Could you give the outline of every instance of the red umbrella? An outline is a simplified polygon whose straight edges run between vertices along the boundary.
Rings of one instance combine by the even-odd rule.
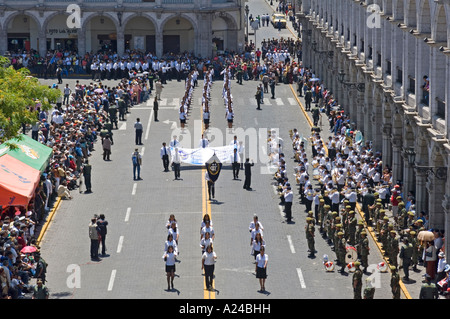
[[[24,254],[36,252],[37,251],[36,247],[32,246],[25,246],[21,251],[21,253],[26,253]]]

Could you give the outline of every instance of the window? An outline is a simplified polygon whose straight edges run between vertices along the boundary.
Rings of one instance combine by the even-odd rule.
[[[436,104],[437,108],[436,115],[440,118],[445,119],[445,113],[446,105],[445,101],[441,100],[438,98],[436,98]]]
[[[397,69],[397,75],[396,82],[402,84],[403,76],[403,74],[402,69],[398,68]]]
[[[409,85],[408,92],[413,93],[411,94],[415,94],[415,78],[409,77]]]
[[[377,54],[377,58],[376,65],[377,67],[381,67],[381,63],[382,59],[381,55],[378,51]]]
[[[370,61],[373,57],[373,51],[372,46],[368,46],[368,58]]]
[[[386,62],[386,73],[387,75],[391,75],[391,62],[392,61],[388,60]]]

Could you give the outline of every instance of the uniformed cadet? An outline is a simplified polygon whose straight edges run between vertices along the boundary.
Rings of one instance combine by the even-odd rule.
[[[389,234],[388,245],[388,255],[390,264],[395,266],[398,267],[398,262],[397,257],[399,253],[399,240],[398,240],[396,231],[392,229]]]
[[[397,271],[397,267],[392,265],[390,266],[391,272],[391,279],[390,284],[391,290],[393,297],[393,299],[400,299],[400,279],[399,275]]]
[[[362,276],[363,274],[360,268],[360,262],[357,261],[354,263],[355,267],[355,272],[353,273],[352,282],[353,289],[354,295],[354,299],[362,299],[361,293],[362,291]]]
[[[409,281],[409,266],[411,265],[413,252],[413,245],[409,242],[408,238],[404,237],[403,240],[403,244],[400,251],[399,257],[401,257],[404,274],[405,275],[403,278],[404,280]]]
[[[312,217],[308,217],[306,218],[307,224],[305,228],[306,233],[306,237],[308,244],[309,257],[314,257],[315,255],[315,241],[314,236],[315,228],[313,223],[313,219]]]
[[[383,218],[383,222],[381,225],[379,238],[384,250],[386,250],[387,243],[386,242],[386,241],[388,237],[389,218],[388,216],[384,216]]]
[[[345,237],[345,234],[342,229],[341,218],[338,216],[336,216],[333,222],[334,233],[333,242],[333,248],[332,248],[336,253],[336,254],[338,253],[337,249],[339,238],[338,233],[341,232],[342,232]]]
[[[365,273],[367,272],[368,262],[368,256],[370,253],[369,241],[367,237],[367,233],[364,231],[362,231],[361,234],[361,239],[362,237],[361,244],[361,264],[363,268],[363,272]]]
[[[361,243],[362,239],[361,232],[365,231],[364,230],[364,224],[362,220],[359,220],[357,224],[357,228],[355,234],[356,249],[357,249],[358,258],[360,258],[361,254]]]
[[[344,237],[344,233],[341,231],[339,231],[338,234],[338,239],[339,237],[338,244],[338,245],[336,249],[338,257],[338,265],[342,266],[340,267],[342,268],[338,271],[342,273],[345,272],[345,263],[346,245],[346,241]]]
[[[357,219],[355,215],[355,213],[353,210],[349,212],[348,225],[348,231],[349,235],[348,236],[349,244],[353,246],[356,244],[356,239],[355,239],[357,223]]]
[[[333,243],[334,237],[334,227],[333,225],[334,219],[337,215],[338,213],[330,210],[327,215],[327,240],[329,245],[331,245]]]
[[[416,236],[416,232],[415,231],[411,231],[409,232],[410,238],[410,242],[412,246],[412,257],[411,261],[412,265],[412,269],[413,271],[417,271],[418,260],[419,254],[418,244],[418,240]]]
[[[327,205],[323,205],[323,208],[319,210],[319,223],[320,231],[325,237],[326,235],[326,233],[324,231],[324,224],[327,217],[328,213],[330,210],[330,205],[326,204]]]

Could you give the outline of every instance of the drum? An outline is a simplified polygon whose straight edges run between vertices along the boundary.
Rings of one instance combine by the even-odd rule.
[[[334,263],[330,261],[329,261],[325,263],[324,264],[325,268],[327,272],[331,272],[334,271]]]
[[[352,246],[347,246],[346,249],[345,261],[347,264],[353,262],[357,261],[358,256],[356,248]]]
[[[377,266],[377,268],[379,271],[384,273],[387,272],[387,264],[384,262],[380,262]]]
[[[349,271],[350,272],[354,272],[356,269],[354,262],[351,262],[346,265],[348,266],[346,266]]]

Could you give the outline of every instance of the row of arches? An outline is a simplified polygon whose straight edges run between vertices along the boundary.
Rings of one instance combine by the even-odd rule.
[[[86,52],[108,49],[115,51],[134,49],[156,53],[172,52],[177,53],[186,51],[191,52],[197,51],[197,40],[201,34],[208,32],[214,42],[218,50],[237,50],[237,35],[238,27],[235,19],[231,14],[223,13],[210,16],[209,20],[210,28],[203,28],[202,22],[198,20],[197,15],[192,13],[180,14],[168,14],[158,17],[156,13],[140,14],[125,12],[121,18],[114,12],[93,12],[85,13],[81,18],[79,28],[68,28],[68,19],[72,18],[67,13],[53,12],[42,17],[31,12],[15,12],[6,17],[0,26],[3,36],[7,37],[7,48],[0,48],[3,51],[29,50],[34,49],[42,52],[53,49],[73,50],[83,46]],[[81,46],[79,40],[84,42]]]
[[[395,21],[398,21],[408,27],[416,30],[422,34],[429,35],[433,41],[447,44],[443,46],[450,47],[450,39],[448,35],[450,34],[450,24],[447,22],[450,21],[450,6],[433,0],[366,0],[365,5],[377,5],[381,13],[387,16],[392,16]],[[335,7],[340,5],[331,0],[308,0],[303,3],[310,2],[310,10],[331,22],[338,28],[340,22],[333,21],[333,12],[335,20],[339,19]]]

